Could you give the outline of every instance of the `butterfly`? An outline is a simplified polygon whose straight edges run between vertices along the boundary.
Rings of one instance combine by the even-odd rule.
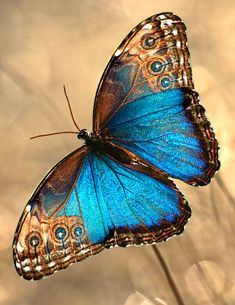
[[[150,244],[166,240],[173,235],[181,234],[191,214],[190,205],[170,177],[178,179],[192,186],[202,186],[208,184],[220,165],[218,158],[218,143],[210,123],[205,114],[205,110],[199,102],[199,95],[194,89],[188,51],[185,25],[179,17],[172,13],[162,13],[151,17],[142,22],[131,31],[116,50],[105,70],[98,87],[94,103],[93,130],[90,134],[86,129],[78,129],[77,137],[84,140],[86,144],[71,153],[53,167],[39,185],[26,206],[16,229],[13,244],[13,251],[15,266],[19,275],[28,280],[38,280],[70,265],[113,246],[120,246]]]

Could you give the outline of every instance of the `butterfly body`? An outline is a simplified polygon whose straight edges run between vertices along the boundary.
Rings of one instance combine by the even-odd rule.
[[[91,149],[89,150],[96,152],[96,153],[100,153],[104,150],[105,140],[99,135],[94,134],[93,132],[89,133],[86,129],[83,129],[77,134],[77,138],[85,141],[85,145]]]
[[[210,124],[206,117],[204,108],[199,103],[199,97],[194,88],[192,78],[184,24],[179,17],[171,13],[165,13],[150,17],[138,25],[124,40],[113,55],[100,81],[95,100],[93,120],[93,129],[91,133],[83,129],[78,132],[77,137],[84,140],[85,144],[61,160],[43,179],[29,201],[18,224],[13,243],[14,260],[18,273],[26,279],[40,279],[102,250],[115,246],[151,244],[165,240],[174,235],[181,233],[191,214],[189,204],[170,177],[176,178],[195,186],[208,184],[219,167],[218,154],[218,144]]]

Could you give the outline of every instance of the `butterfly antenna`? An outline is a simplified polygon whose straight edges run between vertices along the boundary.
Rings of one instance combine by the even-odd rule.
[[[46,134],[42,134],[31,137],[30,139],[36,139],[36,138],[49,136],[61,134],[78,134],[79,131],[80,133],[80,129],[77,124],[74,118],[74,117],[71,106],[66,90],[65,85],[63,85],[64,92],[68,105],[71,117],[74,124],[78,131],[78,132],[73,131],[69,131],[55,132]]]
[[[63,85],[64,92],[68,105],[72,120],[75,126],[78,130],[79,132],[80,130],[80,129],[77,124],[74,118],[70,102],[66,91],[65,85]]]
[[[36,139],[36,138],[49,136],[61,134],[78,134],[78,132],[72,131],[64,131],[60,132],[57,132],[45,134],[37,135],[29,138],[32,139]]]

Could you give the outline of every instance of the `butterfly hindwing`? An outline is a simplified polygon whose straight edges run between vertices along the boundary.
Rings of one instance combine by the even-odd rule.
[[[26,207],[16,232],[13,246],[16,268],[19,274],[27,279],[37,279],[52,274],[57,270],[64,269],[72,263],[83,259],[115,245],[124,246],[131,244],[148,244],[164,240],[173,235],[181,233],[185,224],[190,216],[190,209],[187,202],[171,180],[162,177],[163,181],[154,177],[155,171],[147,171],[144,165],[142,172],[123,165],[108,156],[96,154],[83,148],[75,152],[65,159],[51,171],[41,184]],[[50,197],[48,192],[44,198],[46,188],[53,189],[55,181],[52,176],[58,177],[64,182],[63,189],[56,188],[57,196],[63,193],[63,199],[56,207],[52,212],[44,208],[46,201],[48,206],[48,196],[53,201],[53,195]],[[71,172],[77,171],[71,182],[67,180],[66,173]],[[68,193],[66,183],[70,187]],[[72,163],[77,159],[76,164]]]
[[[104,243],[106,247],[118,245],[125,246],[128,244],[136,244],[156,242],[167,238],[172,235],[182,231],[184,225],[190,215],[190,210],[184,197],[170,180],[163,182],[146,174],[125,166],[106,156],[89,153],[84,162],[84,172],[82,171],[79,179],[78,186],[79,201],[88,237],[91,243]],[[84,189],[89,183],[89,187],[85,192]]]
[[[109,132],[108,138],[132,152],[150,162],[157,167],[171,176],[179,179],[193,185],[203,185],[208,183],[219,166],[218,155],[218,145],[213,131],[205,115],[205,110],[199,103],[199,98],[197,93],[189,89],[183,88],[176,88],[142,98],[124,105],[113,117],[106,126]]]

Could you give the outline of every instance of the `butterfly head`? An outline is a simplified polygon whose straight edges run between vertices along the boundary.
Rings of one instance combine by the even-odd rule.
[[[78,140],[79,139],[82,139],[86,141],[91,137],[91,133],[90,133],[85,129],[81,129],[77,135]]]

